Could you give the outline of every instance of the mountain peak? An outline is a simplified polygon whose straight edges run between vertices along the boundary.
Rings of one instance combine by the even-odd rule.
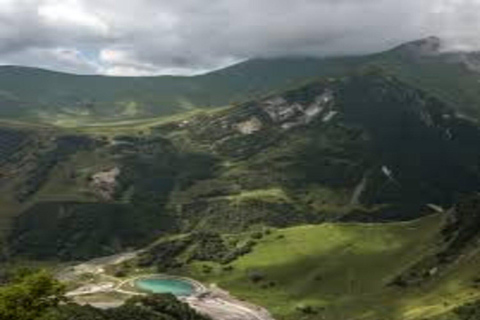
[[[420,57],[436,55],[440,54],[442,50],[443,46],[443,41],[439,37],[431,36],[426,38],[406,43],[394,49],[395,51],[399,51],[410,56],[416,57]]]

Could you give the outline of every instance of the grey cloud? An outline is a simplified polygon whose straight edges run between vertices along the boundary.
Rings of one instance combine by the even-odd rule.
[[[433,35],[444,37],[455,48],[480,49],[479,37],[474,32],[480,28],[480,0],[256,0],[178,0],[174,1],[158,0],[121,1],[115,0],[0,0],[0,4],[7,2],[6,8],[0,8],[0,63],[22,63],[83,73],[132,74],[197,73],[253,57],[268,57],[297,55],[322,56],[337,54],[361,54],[386,49],[401,42]],[[61,54],[62,50],[70,50],[76,54]],[[81,53],[86,50],[90,53],[88,57]]]

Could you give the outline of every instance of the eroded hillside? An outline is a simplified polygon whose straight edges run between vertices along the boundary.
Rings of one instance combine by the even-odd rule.
[[[41,259],[53,258],[59,251],[62,259],[84,258],[112,253],[145,244],[162,235],[195,230],[214,232],[241,232],[262,226],[283,227],[328,221],[378,221],[405,220],[420,217],[436,208],[449,208],[460,194],[476,191],[480,183],[477,146],[480,139],[479,129],[439,100],[376,70],[350,77],[314,82],[286,92],[214,112],[202,113],[145,130],[106,135],[66,134],[61,131],[45,131],[41,134],[31,133],[32,141],[39,141],[38,146],[25,153],[17,153],[18,161],[3,165],[10,171],[19,170],[23,173],[12,178],[3,177],[6,202],[13,203],[17,215],[8,239],[8,256],[25,255]]]

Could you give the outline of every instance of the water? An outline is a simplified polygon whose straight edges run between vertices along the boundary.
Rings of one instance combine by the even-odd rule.
[[[193,294],[195,289],[193,285],[186,281],[177,279],[146,278],[135,281],[135,286],[140,290],[149,292],[154,293],[170,293],[176,296],[188,296]]]

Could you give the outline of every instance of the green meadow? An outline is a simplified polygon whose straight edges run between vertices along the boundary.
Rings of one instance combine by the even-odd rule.
[[[478,257],[461,265],[453,274],[448,274],[423,287],[402,289],[389,285],[396,276],[427,255],[435,251],[438,244],[438,231],[444,219],[440,214],[409,222],[384,224],[327,224],[296,227],[274,230],[259,241],[251,253],[240,258],[231,264],[232,268],[211,264],[213,272],[205,274],[202,263],[195,263],[191,269],[191,275],[208,283],[215,283],[237,296],[266,307],[279,319],[420,319],[443,313],[457,305],[476,297],[480,294],[468,285],[480,261]],[[311,314],[302,310],[311,308]]]

